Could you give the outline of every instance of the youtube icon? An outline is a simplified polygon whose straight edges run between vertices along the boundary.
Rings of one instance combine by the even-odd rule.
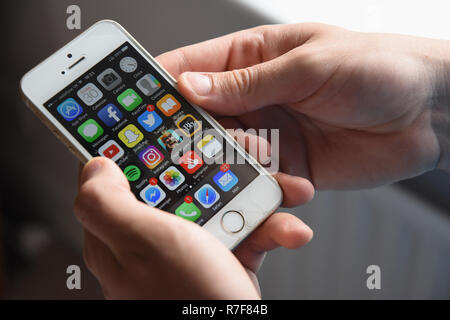
[[[115,156],[120,152],[117,146],[113,144],[106,149],[105,150],[103,154],[104,156],[109,158],[111,159]]]
[[[117,142],[113,140],[110,140],[100,147],[98,151],[100,156],[103,156],[110,159],[114,161],[116,161],[121,158],[124,154],[124,151]]]

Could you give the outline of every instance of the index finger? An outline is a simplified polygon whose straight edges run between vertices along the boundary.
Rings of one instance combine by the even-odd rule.
[[[174,78],[178,78],[180,74],[186,71],[194,71],[217,72],[224,71],[226,68],[226,63],[234,33],[221,37],[205,41],[195,44],[179,48],[159,55],[156,59]]]
[[[256,273],[259,269],[267,252],[280,246],[291,249],[299,248],[307,243],[312,239],[313,233],[311,229],[297,217],[288,213],[276,213],[272,215],[246,239],[242,243],[234,252],[236,256],[243,265],[250,270]]]
[[[200,72],[220,72],[247,67],[273,59],[306,42],[320,27],[315,24],[304,23],[302,24],[270,25],[261,26],[236,32],[216,38],[170,51],[161,55],[156,58],[158,62],[162,64],[174,78],[178,78],[180,74],[187,71]]]

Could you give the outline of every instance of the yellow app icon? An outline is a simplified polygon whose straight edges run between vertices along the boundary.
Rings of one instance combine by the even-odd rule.
[[[135,126],[132,124],[130,124],[127,126],[119,132],[118,136],[120,139],[127,147],[132,148],[138,144],[144,137],[143,133]]]
[[[183,133],[184,134],[189,137],[201,129],[201,124],[192,114],[188,114],[183,117],[177,121],[176,125]]]

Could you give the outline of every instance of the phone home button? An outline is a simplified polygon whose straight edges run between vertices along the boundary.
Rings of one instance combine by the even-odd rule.
[[[244,226],[245,222],[243,215],[240,212],[231,210],[225,213],[222,217],[222,226],[225,231],[232,233],[236,233],[242,230]]]

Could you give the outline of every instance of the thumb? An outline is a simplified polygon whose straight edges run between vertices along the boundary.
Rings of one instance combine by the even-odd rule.
[[[129,184],[122,171],[112,160],[102,157],[98,157],[89,161],[85,166],[81,175],[79,192],[75,201],[74,210],[76,216],[81,223],[83,227],[117,253],[116,250],[134,248],[145,237],[152,235],[145,242],[148,249],[152,248],[155,252],[165,247],[160,245],[171,235],[170,230],[176,230],[179,235],[179,229],[184,229],[184,225],[180,228],[180,224],[188,225],[192,223],[174,215],[166,213],[156,208],[151,207],[138,200],[131,191]]]
[[[181,93],[190,101],[203,107],[208,110],[217,114],[228,115],[235,115],[244,113],[255,110],[268,105],[280,103],[286,103],[294,84],[296,75],[292,67],[288,67],[287,57],[282,56],[273,60],[245,68],[230,71],[213,73],[186,72],[180,75],[178,82],[178,87]]]
[[[88,162],[82,169],[79,180],[80,187],[86,183],[90,180],[95,179],[106,179],[110,182],[107,184],[112,184],[117,185],[129,191],[129,184],[125,176],[121,170],[116,164],[116,163],[109,159],[104,157],[95,157]]]
[[[81,174],[79,192],[75,201],[74,210],[76,216],[83,226],[103,242],[113,246],[117,243],[123,242],[128,235],[139,222],[139,211],[142,211],[140,204],[131,192],[128,182],[119,167],[111,160],[102,157],[98,157],[89,161],[85,166]]]

